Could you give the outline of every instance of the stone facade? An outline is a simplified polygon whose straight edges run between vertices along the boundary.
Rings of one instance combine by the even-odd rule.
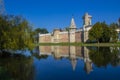
[[[91,20],[92,16],[88,15],[88,13],[86,13],[83,17],[83,23],[84,23],[82,28],[77,30],[76,27],[76,25],[73,17],[71,20],[71,23],[69,29],[69,31],[65,31],[58,29],[53,29],[55,30],[51,33],[47,34],[39,34],[39,43],[55,43],[68,42],[72,43],[73,42],[86,42],[88,39],[88,32],[91,28],[92,27],[91,24]]]

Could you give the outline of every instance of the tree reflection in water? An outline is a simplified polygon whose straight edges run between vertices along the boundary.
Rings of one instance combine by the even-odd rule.
[[[0,80],[33,80],[34,72],[33,62],[33,58],[30,56],[26,57],[25,55],[18,54],[14,54],[10,55],[9,53],[4,53],[4,55],[1,55],[0,58]]]
[[[90,58],[94,64],[98,67],[105,67],[109,64],[113,65],[111,66],[116,66],[120,65],[120,60],[119,47],[89,47],[89,52],[90,50],[89,54]]]

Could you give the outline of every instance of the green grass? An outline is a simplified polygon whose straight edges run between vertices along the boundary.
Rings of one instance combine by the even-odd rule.
[[[96,43],[39,43],[36,45],[49,46],[59,46],[57,45],[62,46],[116,46],[120,47],[120,42],[116,42],[118,43],[98,43],[100,44]]]

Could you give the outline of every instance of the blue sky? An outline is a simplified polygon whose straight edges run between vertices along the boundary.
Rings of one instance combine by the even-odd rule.
[[[82,17],[87,11],[91,16],[92,14],[92,22],[93,24],[97,22],[98,21],[105,21],[109,24],[113,22],[117,22],[117,21],[120,16],[120,0],[4,0],[4,2],[7,14],[20,15],[26,18],[34,27],[35,28],[39,28],[37,27],[43,28],[47,28],[50,33],[54,28],[62,28],[66,27],[70,25],[70,20],[71,22],[72,15],[74,15],[74,17],[77,27],[78,28],[82,27],[83,24]]]

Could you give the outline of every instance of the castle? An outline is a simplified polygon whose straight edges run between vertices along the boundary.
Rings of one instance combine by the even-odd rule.
[[[77,28],[73,17],[72,17],[70,26],[68,32],[67,30],[53,29],[55,30],[51,33],[45,34],[39,34],[39,43],[55,43],[68,42],[72,42],[70,43],[75,42],[86,42],[88,39],[88,31],[91,29],[92,25],[91,21],[92,17],[93,16],[90,16],[87,12],[83,17],[83,28],[77,30]]]

